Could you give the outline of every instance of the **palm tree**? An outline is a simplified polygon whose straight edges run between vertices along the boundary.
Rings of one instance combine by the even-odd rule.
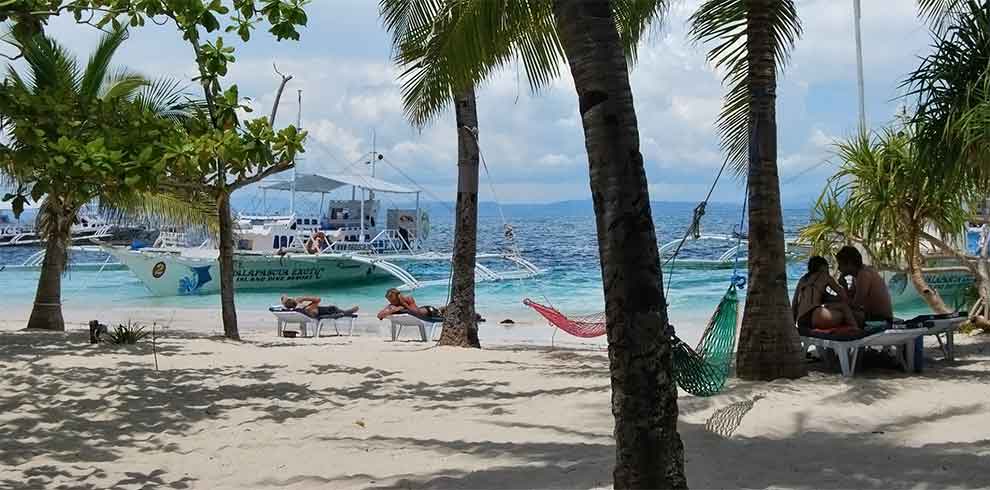
[[[458,145],[458,179],[450,299],[446,309],[440,344],[467,347],[479,347],[475,306],[475,280],[477,237],[477,212],[480,148],[475,86],[495,69],[510,61],[513,55],[520,55],[527,63],[527,71],[535,88],[556,74],[560,53],[556,42],[546,42],[544,36],[553,33],[546,8],[521,2],[475,1],[452,0],[382,0],[380,4],[381,15],[388,31],[392,32],[396,63],[402,71],[403,95],[407,115],[413,125],[421,129],[434,119],[453,101]],[[503,23],[487,23],[481,19],[503,17]],[[485,44],[483,40],[499,39],[498,43]],[[514,45],[506,40],[520,39]],[[486,29],[481,37],[476,31]],[[499,10],[510,6],[511,11]]]
[[[78,108],[81,114],[94,113],[101,104],[131,104],[139,111],[152,111],[161,118],[174,119],[183,117],[185,104],[180,94],[182,88],[167,79],[152,83],[142,76],[126,70],[111,72],[110,63],[115,53],[127,36],[126,29],[117,29],[102,37],[95,50],[81,71],[75,57],[53,39],[39,34],[18,41],[29,70],[23,75],[10,66],[4,88],[8,97],[47,103],[54,99]],[[97,198],[103,208],[122,214],[173,218],[177,222],[204,223],[203,207],[191,205],[177,196],[164,193],[153,194],[125,186],[113,185],[103,188],[66,179],[55,182],[43,195],[33,196],[42,199],[37,220],[39,233],[45,240],[45,255],[32,312],[27,327],[52,330],[64,330],[61,302],[61,277],[67,265],[72,225],[77,221],[80,208]],[[14,153],[29,154],[33,151],[33,141],[22,137],[26,131],[58,131],[65,128],[18,127],[10,122],[4,129]],[[38,162],[4,158],[0,164],[0,172],[9,180],[22,186],[36,186],[37,182],[25,181],[26,168],[21,168],[17,162],[34,167]],[[54,121],[55,125],[68,125],[69,121]]]
[[[691,18],[691,35],[696,40],[716,43],[707,56],[717,66],[725,69],[724,83],[729,86],[718,124],[722,137],[722,146],[730,163],[747,175],[749,232],[748,252],[749,284],[739,338],[737,358],[737,375],[744,379],[766,380],[802,377],[806,372],[788,298],[785,247],[777,162],[776,95],[776,77],[778,64],[783,64],[801,31],[800,23],[792,0],[707,0]]]
[[[444,107],[462,87],[473,87],[517,55],[524,66],[532,88],[537,89],[556,77],[560,60],[568,61],[577,92],[588,153],[603,279],[613,396],[612,407],[616,423],[616,463],[613,476],[616,488],[685,488],[683,448],[677,429],[676,387],[671,374],[671,350],[657,243],[626,62],[634,59],[637,44],[649,26],[661,20],[668,4],[662,0],[601,0],[534,2],[519,0],[387,0],[382,4],[399,3],[401,7],[381,9],[387,25],[401,26],[416,25],[423,46],[433,47],[438,63],[409,62],[404,74],[414,81],[404,84],[408,110],[411,106],[414,121],[417,113],[433,114],[436,107]],[[441,84],[415,84],[417,78],[432,72]],[[423,98],[420,104],[409,105],[408,101]]]
[[[979,271],[974,263],[949,245],[950,238],[958,237],[969,216],[968,210],[979,194],[979,185],[968,178],[965,172],[946,173],[941,166],[924,161],[915,138],[913,124],[909,123],[902,128],[886,130],[874,135],[861,134],[837,145],[836,156],[841,159],[842,165],[816,205],[816,217],[801,231],[802,239],[812,245],[816,253],[833,254],[836,247],[850,243],[860,245],[866,249],[875,266],[895,270],[906,270],[908,279],[931,309],[938,314],[953,311],[923,277],[923,247],[956,256],[962,265],[970,268],[982,289]]]

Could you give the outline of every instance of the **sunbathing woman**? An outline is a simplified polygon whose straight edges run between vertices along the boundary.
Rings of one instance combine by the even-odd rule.
[[[382,320],[390,315],[407,313],[420,317],[424,317],[439,316],[439,312],[436,308],[429,306],[419,307],[412,296],[401,294],[399,290],[391,287],[385,294],[388,304],[377,315],[378,319]]]
[[[840,287],[833,277],[829,276],[829,266],[827,260],[819,256],[814,256],[809,259],[808,266],[808,271],[799,281],[792,302],[792,310],[799,329],[803,333],[812,330],[830,330],[842,327],[853,327],[857,325],[854,315],[848,304],[848,299],[844,288]]]
[[[334,305],[324,306],[320,306],[321,298],[317,297],[301,297],[293,298],[283,294],[281,297],[281,303],[284,308],[291,310],[300,309],[306,314],[312,317],[317,318],[321,316],[341,314],[342,315],[350,315],[355,313],[359,310],[359,306],[354,306],[348,309],[343,310]]]

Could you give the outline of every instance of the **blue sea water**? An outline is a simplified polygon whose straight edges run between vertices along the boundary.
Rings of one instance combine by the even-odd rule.
[[[515,239],[524,256],[546,271],[536,278],[493,283],[479,283],[477,290],[477,309],[492,322],[499,322],[505,318],[534,320],[536,315],[521,303],[525,297],[553,305],[562,311],[574,314],[599,312],[604,309],[594,216],[587,207],[575,206],[527,208],[515,205],[505,217],[515,229]],[[112,307],[219,308],[219,296],[155,297],[127,270],[99,271],[70,271],[63,281],[63,301],[66,306]],[[663,278],[671,290],[667,299],[672,324],[692,326],[684,337],[696,337],[727,288],[733,273],[732,269],[702,269],[681,267]],[[317,288],[289,292],[293,294],[316,294],[340,306],[356,304],[366,311],[377,311],[383,304],[383,292],[391,283],[384,282],[345,288]],[[653,203],[658,240],[661,244],[682,237],[690,222],[694,203]],[[32,301],[38,278],[38,272],[2,271],[0,275],[0,311],[14,305],[23,306]],[[702,222],[703,231],[708,234],[729,234],[737,227],[742,209],[738,205],[711,203]],[[484,212],[479,219],[479,251],[496,251],[503,242],[503,224],[498,213]],[[433,210],[429,247],[439,250],[449,250],[452,236],[452,212],[445,208]],[[732,244],[724,242],[689,243],[681,253],[682,258],[716,258]],[[277,300],[278,292],[242,292],[237,293],[238,309],[262,310]],[[785,209],[785,234],[793,236],[806,221],[809,214],[807,209]],[[414,292],[420,304],[444,304],[448,288],[437,286]],[[0,249],[0,264],[19,264],[37,249]],[[416,266],[413,271],[428,278],[443,279],[448,277],[448,267]],[[804,264],[792,263],[788,266],[792,285],[804,270]],[[76,261],[99,262],[106,256],[74,256]]]

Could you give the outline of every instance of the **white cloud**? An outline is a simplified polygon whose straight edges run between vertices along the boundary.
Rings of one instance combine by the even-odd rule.
[[[238,83],[242,95],[251,97],[256,116],[268,114],[279,82],[271,66],[276,60],[281,71],[295,75],[280,105],[277,126],[293,123],[297,114],[296,90],[303,90],[303,121],[313,138],[303,166],[314,171],[347,166],[371,150],[372,130],[377,132],[377,148],[391,162],[447,199],[452,198],[456,181],[456,133],[450,110],[421,131],[410,127],[404,118],[397,70],[391,65],[389,39],[377,17],[377,3],[366,0],[322,0],[307,7],[310,21],[299,42],[276,42],[259,30],[248,46],[239,46],[227,83]],[[705,48],[686,41],[686,20],[701,0],[676,1],[665,29],[655,31],[641,46],[638,63],[630,72],[642,146],[653,199],[699,200],[723,160],[714,124],[724,91],[719,78],[705,60]],[[538,94],[531,94],[524,74],[510,68],[477,89],[481,146],[502,200],[542,201],[589,198],[584,138],[569,69],[564,65],[560,78]],[[851,2],[832,0],[802,0],[797,3],[805,31],[779,81],[777,110],[780,172],[783,181],[827,157],[833,138],[850,134],[856,125],[855,78]],[[868,107],[871,122],[887,121],[897,108],[898,82],[916,63],[916,56],[926,51],[929,42],[911,0],[875,0],[863,2],[863,31]],[[116,60],[151,75],[164,74],[190,79],[195,73],[190,50],[171,26],[137,29]],[[49,29],[84,56],[99,36],[92,29],[59,19]],[[785,199],[805,200],[818,193],[831,168],[823,165],[785,186]],[[714,198],[737,201],[742,192],[741,185],[721,185]],[[380,175],[404,183],[404,177],[384,164]]]

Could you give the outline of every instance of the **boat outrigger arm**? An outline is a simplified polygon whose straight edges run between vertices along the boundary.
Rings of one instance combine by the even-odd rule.
[[[716,259],[679,259],[678,263],[683,265],[712,266],[721,266],[726,267],[732,265],[736,256],[739,251],[745,252],[748,245],[747,237],[739,235],[735,234],[702,234],[695,236],[691,236],[687,239],[692,242],[703,241],[714,242],[718,241],[730,243],[729,247]],[[791,240],[785,243],[785,253],[790,258],[805,255],[809,252],[807,247],[795,241]],[[682,239],[668,241],[659,247],[659,253],[662,259],[679,246]],[[743,253],[739,258],[740,263],[746,263],[747,259]]]
[[[396,262],[419,262],[452,261],[452,254],[430,253],[382,256],[352,255],[345,255],[351,260],[372,266],[398,279],[402,284],[398,289],[406,291],[447,284],[448,280],[435,280],[421,281]],[[475,282],[494,282],[528,278],[538,275],[543,272],[536,265],[516,254],[481,253],[476,256],[477,260],[490,259],[500,259],[508,261],[518,266],[518,270],[506,271],[497,271],[477,262],[475,268]]]

